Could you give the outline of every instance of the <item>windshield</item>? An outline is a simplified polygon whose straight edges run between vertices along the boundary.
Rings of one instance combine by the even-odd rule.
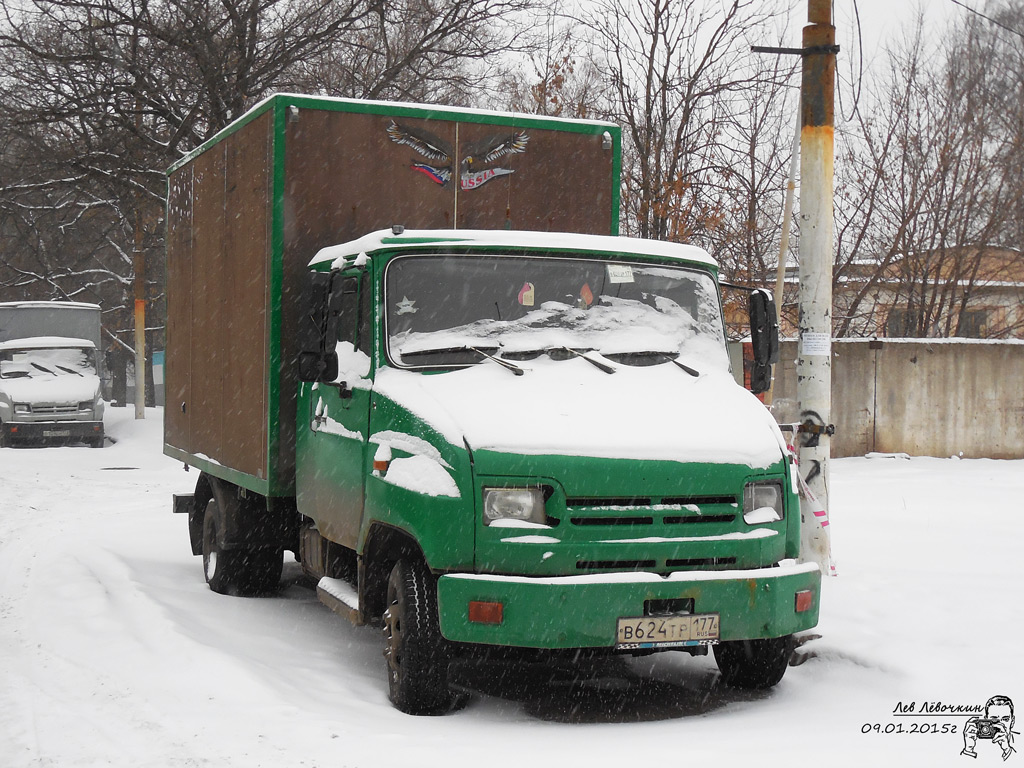
[[[405,366],[447,366],[481,362],[487,354],[508,360],[526,360],[544,353],[552,357],[595,352],[615,362],[632,365],[653,365],[675,358],[682,362],[729,370],[716,282],[709,273],[682,267],[648,264],[624,263],[551,256],[437,255],[400,257],[389,264],[385,286],[388,355],[394,363]]]
[[[18,349],[0,350],[0,378],[6,379],[19,378],[50,379],[61,376],[87,376],[96,374],[94,350],[83,348],[44,348],[40,349]]]

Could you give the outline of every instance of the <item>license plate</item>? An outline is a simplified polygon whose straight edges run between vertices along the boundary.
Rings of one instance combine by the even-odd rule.
[[[696,646],[717,644],[719,637],[719,614],[695,614],[677,616],[618,618],[616,648],[625,649]]]
[[[43,430],[42,433],[44,437],[69,437],[71,434],[70,430]]]

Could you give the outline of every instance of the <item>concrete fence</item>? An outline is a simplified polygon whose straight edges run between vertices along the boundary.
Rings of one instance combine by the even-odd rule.
[[[914,455],[944,456],[961,455],[965,458],[1024,458],[1024,340],[998,341],[953,340],[858,339],[833,341],[832,386],[832,422],[837,429],[832,441],[833,457],[864,455],[869,452],[902,452]],[[796,399],[796,341],[783,341],[776,373],[773,411],[780,422],[800,422]]]

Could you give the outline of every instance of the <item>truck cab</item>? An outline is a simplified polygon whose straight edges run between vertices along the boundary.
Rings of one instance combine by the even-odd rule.
[[[442,710],[451,700],[444,671],[447,658],[478,647],[644,653],[671,649],[703,654],[712,646],[727,681],[750,687],[774,686],[785,670],[793,634],[816,625],[820,576],[817,564],[800,562],[800,514],[794,474],[782,435],[765,407],[730,374],[715,263],[703,250],[687,246],[596,236],[500,232],[403,232],[396,228],[321,251],[313,260],[300,352],[296,436],[296,505],[300,523],[298,555],[308,573],[320,579],[321,599],[359,623],[377,621],[383,624],[393,701],[407,712]]]

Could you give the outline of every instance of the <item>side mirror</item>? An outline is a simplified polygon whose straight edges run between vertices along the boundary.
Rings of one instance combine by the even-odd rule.
[[[298,359],[298,375],[300,380],[308,382],[334,380],[338,374],[338,359],[333,349],[329,351],[326,348],[326,335],[328,316],[328,295],[331,279],[331,273],[313,272],[310,276],[304,296],[303,310],[300,314],[298,333],[299,350]]]
[[[333,382],[339,376],[339,362],[337,354],[333,351],[323,355],[316,353],[301,351],[298,358],[299,380],[307,382]]]
[[[750,390],[756,394],[766,391],[771,387],[772,373],[772,365],[778,361],[779,333],[775,304],[770,292],[764,289],[756,289],[750,294],[749,309],[753,362],[750,378]]]

